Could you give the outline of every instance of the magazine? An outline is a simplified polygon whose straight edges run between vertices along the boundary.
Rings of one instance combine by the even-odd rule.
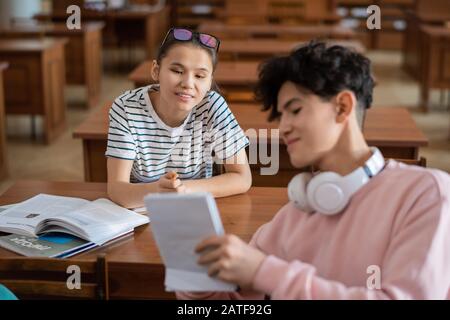
[[[99,247],[94,243],[74,236],[70,234],[60,233],[48,233],[37,238],[14,234],[0,235],[0,246],[6,249],[25,256],[32,257],[65,258],[67,258],[94,248]],[[132,234],[132,229],[131,231],[112,240],[103,245],[108,245],[131,236]]]
[[[109,200],[103,198],[92,201],[78,198],[59,196],[44,194],[40,194],[32,198],[10,207],[5,210],[0,212],[0,231],[33,238],[50,233],[63,233],[72,235],[97,245],[102,245],[107,242],[133,230],[134,228],[149,222],[149,218],[146,216],[121,207]]]

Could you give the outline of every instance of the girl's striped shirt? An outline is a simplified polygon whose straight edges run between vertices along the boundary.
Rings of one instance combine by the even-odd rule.
[[[218,92],[210,91],[200,103],[192,109],[182,125],[174,128],[166,125],[155,112],[149,97],[149,91],[159,91],[159,85],[151,85],[126,92],[113,101],[109,114],[109,128],[107,149],[105,156],[134,161],[130,178],[130,182],[152,182],[157,180],[168,171],[176,171],[182,179],[197,179],[211,177],[213,161],[220,162],[235,155],[249,144],[248,140],[229,108],[224,98]]]

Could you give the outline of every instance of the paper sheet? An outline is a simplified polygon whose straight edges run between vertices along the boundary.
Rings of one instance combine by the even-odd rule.
[[[195,248],[200,241],[209,236],[224,234],[222,223],[214,199],[210,193],[194,193],[190,194],[153,194],[146,196],[145,201],[151,221],[152,231],[166,268],[166,285],[170,290],[183,291],[233,291],[237,287],[208,276],[206,266],[200,266],[197,262],[198,256],[195,252]]]
[[[217,291],[236,291],[236,286],[232,284],[228,284],[224,282],[214,278],[209,277],[207,274],[196,272],[166,268],[165,281],[166,291],[187,291],[194,292]]]

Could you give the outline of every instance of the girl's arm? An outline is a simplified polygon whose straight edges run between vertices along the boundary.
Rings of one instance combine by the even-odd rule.
[[[143,200],[145,195],[154,192],[192,192],[207,191],[212,193],[214,197],[223,197],[235,194],[244,193],[250,188],[252,180],[251,173],[244,148],[234,156],[226,160],[224,166],[226,172],[218,176],[206,179],[180,181],[176,176],[169,173],[162,177],[159,181],[151,183],[130,183],[129,179],[133,163],[133,160],[126,160],[108,157],[107,161],[108,181],[107,185],[108,195],[111,200],[124,207],[131,208],[142,207],[144,204]]]
[[[172,175],[171,174],[167,174],[161,177],[158,181],[151,183],[129,183],[130,175],[133,162],[132,160],[126,160],[108,157],[107,162],[108,179],[107,188],[108,195],[111,200],[124,207],[131,208],[141,207],[145,205],[143,201],[145,195],[154,192],[179,192],[181,182]]]
[[[206,191],[212,193],[214,197],[223,197],[246,192],[251,187],[252,181],[252,177],[245,150],[243,147],[236,155],[225,160],[224,166],[225,168],[225,173],[211,178],[194,180],[185,180],[183,182],[188,192]]]

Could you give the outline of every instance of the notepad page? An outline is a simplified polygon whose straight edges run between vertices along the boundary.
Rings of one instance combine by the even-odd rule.
[[[186,287],[186,283],[191,284],[192,290],[210,290],[219,286],[224,291],[230,290],[230,285],[207,276],[207,267],[197,264],[198,254],[194,252],[197,244],[206,237],[224,234],[220,216],[213,197],[208,193],[194,193],[185,195],[175,194],[153,194],[146,197],[145,202],[150,216],[152,232],[157,244],[162,258],[166,267],[166,282],[171,289],[180,290]],[[201,283],[197,283],[193,278],[189,279],[189,274],[197,274],[196,278],[202,279]]]

